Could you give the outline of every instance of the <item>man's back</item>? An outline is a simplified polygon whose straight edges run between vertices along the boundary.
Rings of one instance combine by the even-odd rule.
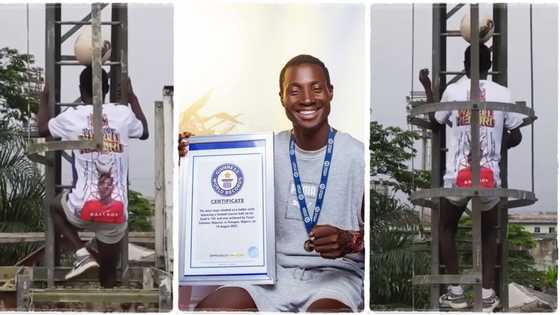
[[[518,127],[522,122],[522,118],[519,114],[513,113],[489,110],[480,110],[480,140],[481,156],[480,165],[493,176],[488,178],[488,182],[492,182],[496,186],[500,186],[499,165],[501,154],[502,137],[504,128],[511,130]],[[471,110],[462,110],[458,111],[437,111],[434,118],[443,125],[449,119],[452,124],[452,130],[450,148],[447,154],[446,173],[444,177],[445,187],[462,186],[456,180],[461,170],[470,168],[470,148],[471,144],[470,133],[470,124]],[[480,101],[512,103],[511,94],[508,89],[492,81],[480,80]],[[470,79],[466,78],[454,84],[449,85],[442,96],[441,102],[470,101]]]
[[[102,127],[104,139],[103,151],[89,150],[73,150],[74,160],[73,168],[75,183],[75,187],[69,195],[69,205],[76,216],[80,215],[83,205],[88,201],[102,199],[99,182],[101,177],[107,177],[112,180],[112,184],[109,198],[124,203],[124,220],[126,220],[128,157],[128,146],[129,138],[139,138],[142,134],[143,128],[141,123],[134,115],[128,106],[110,103],[103,105],[103,116]],[[78,140],[93,139],[93,105],[84,105],[69,109],[49,121],[49,131],[55,137],[59,137],[63,140]]]

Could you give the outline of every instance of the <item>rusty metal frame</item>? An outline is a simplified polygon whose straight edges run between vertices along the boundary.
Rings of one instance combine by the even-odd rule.
[[[103,97],[101,84],[102,64],[101,48],[102,49],[101,25],[110,25],[114,28],[119,27],[121,31],[127,31],[127,9],[125,4],[115,4],[112,13],[115,15],[110,23],[101,21],[101,12],[108,4],[91,3],[91,12],[80,21],[61,21],[61,3],[47,3],[46,8],[46,51],[45,74],[49,92],[48,105],[50,117],[54,117],[60,113],[60,107],[78,105],[74,103],[60,103],[60,91],[61,65],[79,65],[76,61],[61,55],[61,45],[84,25],[91,25],[92,31],[92,44],[93,50],[92,61],[93,103],[93,139],[73,141],[50,141],[29,144],[27,150],[28,154],[45,163],[46,167],[46,197],[45,201],[46,239],[45,264],[48,272],[48,287],[54,287],[54,276],[56,261],[56,235],[53,222],[49,212],[50,205],[54,199],[59,189],[64,188],[61,184],[61,158],[65,150],[88,149],[103,149],[102,114]],[[119,71],[110,71],[114,73],[118,73],[122,83],[123,76],[127,80],[127,43],[122,43],[128,39],[125,33],[115,39],[120,43],[116,55],[118,59],[104,64],[113,67],[119,66]],[[61,32],[61,25],[75,25],[62,36]],[[121,259],[122,267],[126,275],[127,257]],[[122,100],[127,100],[127,92],[125,87],[120,95]],[[41,152],[46,152],[45,158],[37,158]],[[127,254],[127,248],[122,247],[122,255]]]

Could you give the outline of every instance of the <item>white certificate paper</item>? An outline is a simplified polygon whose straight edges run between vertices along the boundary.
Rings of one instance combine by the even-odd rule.
[[[261,284],[273,283],[275,270],[274,233],[273,170],[272,135],[248,135],[239,136],[193,137],[190,141],[188,157],[181,169],[180,203],[182,216],[180,265],[182,272],[181,282],[190,284],[195,283],[223,283],[229,281],[242,281]]]

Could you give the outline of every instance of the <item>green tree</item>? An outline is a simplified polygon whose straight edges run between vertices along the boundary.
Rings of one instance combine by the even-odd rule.
[[[558,275],[558,267],[556,266],[549,266],[546,271],[544,277],[544,288],[547,289],[556,289],[557,285]]]
[[[129,189],[128,196],[128,211],[129,215],[128,219],[129,229],[132,231],[152,231],[153,229],[150,219],[154,212],[154,206],[140,193]]]
[[[7,233],[40,231],[44,229],[42,217],[42,209],[45,189],[43,177],[33,162],[28,159],[25,154],[25,134],[18,127],[11,127],[5,120],[0,122],[0,232]],[[12,265],[39,246],[41,244],[24,244],[16,245],[3,243],[0,247],[0,265]]]
[[[22,126],[28,122],[32,112],[36,111],[38,102],[37,93],[41,80],[40,69],[34,66],[34,59],[32,55],[19,54],[16,49],[2,48],[0,52],[0,232],[9,232],[13,233],[22,232],[40,231],[44,229],[42,215],[44,195],[44,179],[39,169],[25,154],[26,136]],[[0,249],[0,265],[13,265],[20,259],[41,245],[39,244],[1,244]]]
[[[421,287],[413,288],[411,280],[414,274],[425,274],[430,272],[430,257],[428,252],[415,251],[414,244],[420,233],[420,222],[417,213],[410,207],[397,199],[371,190],[370,194],[371,214],[370,273],[371,271],[370,281],[372,309],[393,309],[409,310],[413,304],[420,308],[427,305],[429,297],[428,291]]]
[[[401,191],[407,194],[409,194],[418,188],[426,188],[430,186],[430,176],[429,172],[421,170],[410,170],[408,163],[416,156],[417,151],[414,147],[414,142],[422,137],[417,131],[409,131],[393,126],[386,127],[374,121],[370,123],[370,174],[373,176],[382,175],[384,179],[383,184],[392,188],[393,192]]]
[[[415,241],[419,238],[421,231],[420,220],[416,211],[409,205],[401,201],[395,196],[400,192],[408,195],[418,187],[428,187],[430,182],[429,173],[421,170],[410,170],[408,166],[409,160],[415,157],[414,141],[421,137],[417,132],[403,130],[397,127],[384,127],[375,121],[370,124],[370,172],[373,177],[389,188],[387,194],[370,191],[370,221],[371,229],[370,264],[371,280],[370,284],[371,304],[371,309],[393,309],[410,310],[412,306],[423,308],[427,305],[429,291],[421,287],[413,287],[411,281],[414,274],[424,274],[430,271],[430,258],[429,253],[415,251]]]
[[[9,117],[17,121],[28,123],[32,113],[36,113],[38,108],[39,100],[37,96],[40,90],[42,81],[41,68],[34,66],[34,55],[21,54],[15,49],[5,47],[0,49],[0,116],[5,117]]]

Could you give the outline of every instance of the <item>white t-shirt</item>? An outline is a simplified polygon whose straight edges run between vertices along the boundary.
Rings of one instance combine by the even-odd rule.
[[[492,174],[495,186],[499,187],[501,183],[499,165],[503,130],[504,126],[507,130],[515,129],[523,123],[523,115],[517,113],[487,110],[480,110],[480,146],[481,150],[480,161],[481,173]],[[470,141],[471,132],[470,125],[470,109],[460,111],[439,111],[435,113],[436,120],[441,124],[445,124],[449,118],[452,124],[452,132],[450,148],[447,153],[446,160],[446,173],[444,177],[444,188],[457,187],[457,179],[459,172],[469,169]],[[480,101],[488,101],[512,103],[511,93],[508,89],[492,81],[480,80]],[[449,84],[443,94],[440,102],[466,101],[470,100],[470,79],[464,78],[454,84]]]
[[[104,135],[104,148],[101,152],[93,150],[73,150],[74,160],[73,170],[75,183],[75,187],[68,195],[68,205],[75,215],[80,217],[82,208],[86,209],[106,212],[110,210],[122,212],[119,218],[100,217],[97,221],[96,216],[108,215],[93,211],[89,221],[108,223],[120,223],[112,220],[128,220],[127,205],[128,147],[129,138],[139,138],[143,133],[143,126],[128,106],[110,103],[103,105],[103,120],[102,127]],[[93,105],[82,105],[68,110],[49,120],[48,126],[52,137],[59,137],[63,140],[70,140],[93,139]],[[105,204],[102,210],[98,204]],[[120,215],[114,213],[109,215],[115,216]]]

